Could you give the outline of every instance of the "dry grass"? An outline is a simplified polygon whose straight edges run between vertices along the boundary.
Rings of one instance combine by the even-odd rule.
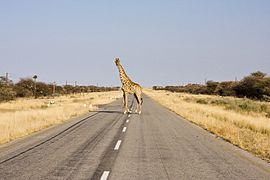
[[[77,94],[52,98],[36,99],[20,99],[13,101],[4,103],[0,103],[0,144],[6,143],[13,140],[27,135],[45,128],[53,125],[61,123],[70,119],[71,118],[84,114],[90,110],[97,110],[99,105],[110,103],[121,96],[121,91],[113,91],[111,92],[102,92],[82,94]]]
[[[270,108],[270,103],[263,103],[250,100],[228,97],[223,97],[204,95],[193,95],[181,93],[173,93],[165,91],[144,90],[145,93],[152,98],[169,109],[209,131],[246,150],[251,152],[265,160],[270,161],[270,119],[268,115]]]

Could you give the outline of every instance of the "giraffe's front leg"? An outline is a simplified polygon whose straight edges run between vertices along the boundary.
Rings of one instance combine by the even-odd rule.
[[[135,113],[138,113],[139,107],[139,102],[137,97],[135,93],[136,103],[137,101]]]
[[[126,93],[124,93],[124,103],[125,109],[124,113],[125,115],[128,111],[129,113],[128,104],[128,94]]]

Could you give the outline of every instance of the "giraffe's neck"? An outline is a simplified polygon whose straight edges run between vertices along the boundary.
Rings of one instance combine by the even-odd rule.
[[[125,72],[125,71],[121,65],[120,64],[117,66],[119,71],[120,79],[122,83],[122,84],[126,84],[126,83],[130,82],[130,80],[126,73]]]

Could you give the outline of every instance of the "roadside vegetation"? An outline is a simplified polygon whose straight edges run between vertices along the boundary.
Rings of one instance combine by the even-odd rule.
[[[148,89],[144,91],[147,95],[177,114],[209,131],[242,148],[270,162],[270,102],[261,102],[252,100],[245,98],[226,97],[210,95],[194,95],[186,93],[175,93],[168,91],[161,90],[157,91]]]
[[[23,97],[30,98],[47,97],[63,95],[78,93],[100,92],[109,91],[114,91],[119,89],[119,87],[101,87],[90,85],[91,86],[68,85],[68,84],[61,86],[54,83],[49,83],[49,84],[42,82],[36,81],[38,76],[34,76],[32,80],[32,78],[24,78],[20,79],[17,83],[13,83],[11,80],[4,76],[0,76],[0,102],[4,102],[12,100]]]
[[[242,98],[245,97],[250,99],[266,101],[270,101],[270,77],[265,73],[258,71],[253,73],[252,73],[241,80],[239,81],[227,81],[221,82],[211,81],[207,81],[205,85],[201,84],[188,84],[184,86],[154,86],[153,89],[156,90],[167,90],[173,92],[182,92],[194,94],[206,94],[210,95],[229,96],[238,97]]]
[[[30,134],[53,125],[61,123],[70,119],[81,115],[86,113],[90,110],[97,110],[99,106],[105,104],[109,103],[113,101],[121,96],[121,91],[111,91],[109,92],[102,92],[84,93],[53,97],[46,97],[34,99],[35,98],[18,98],[15,100],[0,103],[0,144],[2,144]]]

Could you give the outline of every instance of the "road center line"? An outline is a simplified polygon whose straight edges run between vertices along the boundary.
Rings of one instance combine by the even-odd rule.
[[[118,140],[115,146],[114,150],[118,150],[120,146],[122,141],[120,140]]]
[[[122,132],[126,132],[127,127],[124,127],[122,131]]]
[[[104,171],[100,179],[101,180],[107,180],[107,179],[109,175],[110,171]]]
[[[126,123],[129,123],[129,120],[126,120]]]
[[[128,117],[130,118],[131,116],[129,113]]]

